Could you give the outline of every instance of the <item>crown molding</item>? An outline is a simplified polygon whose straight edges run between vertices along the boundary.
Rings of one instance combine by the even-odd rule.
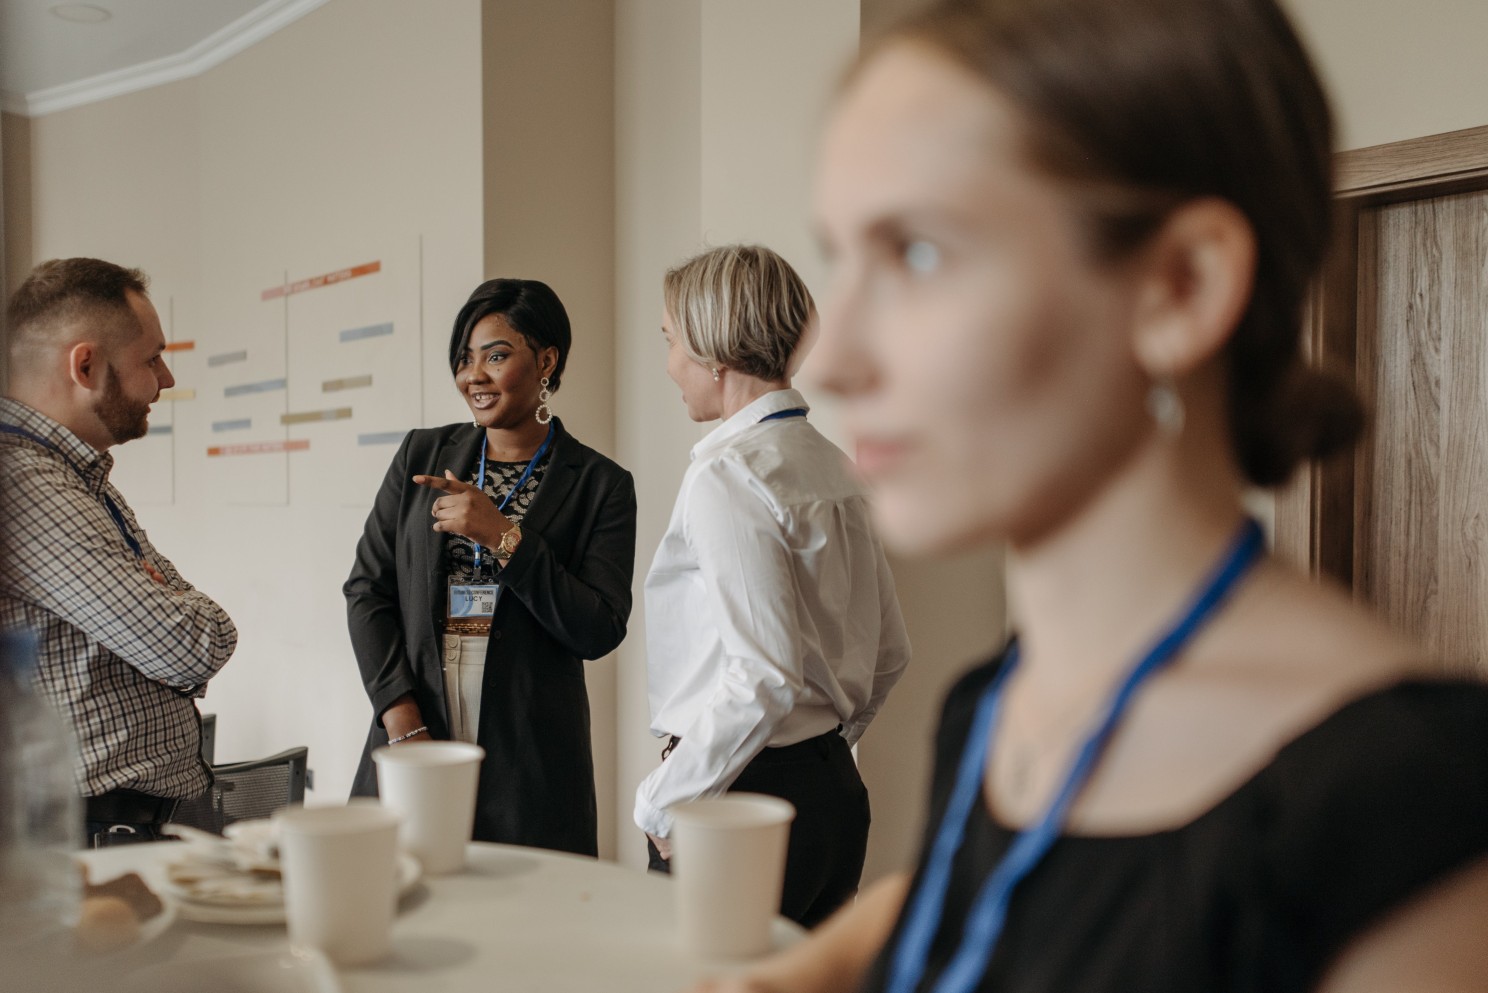
[[[28,93],[23,96],[5,93],[0,104],[8,111],[34,117],[99,101],[199,75],[232,57],[323,5],[328,0],[269,0],[180,53],[77,81]]]

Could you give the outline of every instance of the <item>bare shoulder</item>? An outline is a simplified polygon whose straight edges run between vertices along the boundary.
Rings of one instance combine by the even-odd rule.
[[[1488,942],[1483,939],[1483,921],[1488,918],[1488,858],[1484,858],[1438,882],[1354,940],[1334,964],[1319,989],[1319,993],[1395,993],[1404,989],[1426,993],[1465,993],[1482,990],[1488,970]]]
[[[1073,814],[1072,823],[1096,833],[1158,830],[1185,824],[1215,806],[1267,766],[1284,747],[1351,702],[1396,683],[1440,671],[1414,642],[1386,626],[1337,588],[1314,582],[1279,564],[1268,563],[1257,570],[1232,602],[1207,626],[1188,652],[1142,692]]]
[[[1215,625],[1217,648],[1229,663],[1269,673],[1271,677],[1324,687],[1333,686],[1343,693],[1412,676],[1425,676],[1439,669],[1420,644],[1386,624],[1331,580],[1313,580],[1282,564],[1272,562],[1257,571],[1253,584],[1238,598],[1230,615]]]

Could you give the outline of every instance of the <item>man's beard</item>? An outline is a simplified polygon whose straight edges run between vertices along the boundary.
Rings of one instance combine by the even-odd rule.
[[[147,433],[150,404],[133,401],[124,396],[118,377],[111,364],[105,368],[105,378],[102,395],[95,405],[94,411],[113,439],[115,444],[121,444],[142,437]]]

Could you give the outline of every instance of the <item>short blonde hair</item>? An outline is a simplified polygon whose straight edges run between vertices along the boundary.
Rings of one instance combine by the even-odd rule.
[[[815,315],[814,301],[801,278],[783,258],[764,246],[730,245],[707,251],[668,271],[663,282],[664,301],[686,351],[699,362],[717,365],[773,382],[788,377],[791,358]]]

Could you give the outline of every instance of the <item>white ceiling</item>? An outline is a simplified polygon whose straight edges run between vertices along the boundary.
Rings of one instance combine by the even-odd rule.
[[[197,74],[308,12],[326,0],[87,0],[87,4],[107,10],[112,16],[98,23],[72,23],[51,12],[61,0],[0,0],[0,85],[6,110],[31,114],[44,113]]]

